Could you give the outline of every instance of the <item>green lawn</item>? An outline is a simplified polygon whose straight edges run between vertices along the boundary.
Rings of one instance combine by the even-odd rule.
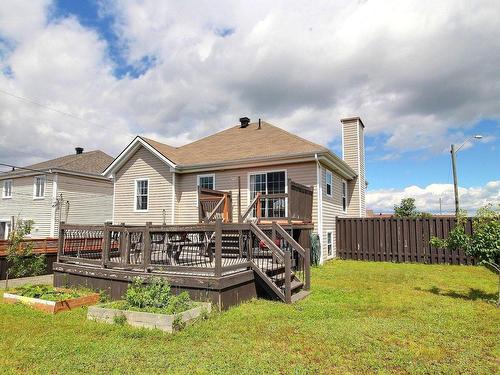
[[[0,373],[233,373],[447,373],[498,373],[500,362],[500,312],[491,301],[496,295],[497,277],[481,267],[420,265],[334,261],[312,271],[313,293],[307,299],[293,305],[263,300],[251,301],[225,312],[215,314],[207,321],[200,322],[175,335],[87,321],[85,309],[50,316],[19,305],[0,304]]]

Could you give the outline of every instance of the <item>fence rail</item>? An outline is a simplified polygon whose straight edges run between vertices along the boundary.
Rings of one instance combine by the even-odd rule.
[[[429,240],[434,236],[445,239],[456,223],[455,218],[436,217],[432,218],[337,218],[336,225],[336,231],[337,257],[344,259],[351,259],[373,261],[406,262],[437,264],[463,264],[467,265],[476,264],[475,259],[465,254],[463,250],[452,251],[436,248],[429,244]],[[472,234],[472,219],[468,217],[465,227],[466,233]]]

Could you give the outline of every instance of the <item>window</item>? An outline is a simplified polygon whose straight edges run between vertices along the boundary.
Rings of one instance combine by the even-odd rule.
[[[331,197],[332,195],[332,180],[333,182],[332,172],[328,170],[326,170],[326,194]]]
[[[198,185],[199,187],[213,190],[215,189],[215,175],[213,174],[207,174],[203,175],[198,175]]]
[[[12,180],[4,180],[3,183],[2,198],[11,198],[12,196]]]
[[[347,183],[346,181],[342,181],[342,196],[341,194],[342,202],[342,206],[343,212],[346,212],[347,208]]]
[[[254,174],[249,175],[249,180],[250,200],[254,199],[257,193],[266,194],[286,194],[286,171],[277,171],[275,172],[270,172]],[[285,197],[278,197],[274,198],[265,198],[261,199],[261,217],[286,217],[286,204],[287,202]],[[255,212],[253,214],[255,217]]]
[[[332,231],[328,231],[327,234],[327,253],[329,257],[333,255],[333,233]]]
[[[34,177],[34,198],[43,198],[45,193],[45,183],[46,181],[45,176],[38,176]]]
[[[135,183],[135,210],[138,211],[147,211],[148,209],[148,204],[149,184],[149,180],[147,179],[142,179],[140,180],[136,180]]]

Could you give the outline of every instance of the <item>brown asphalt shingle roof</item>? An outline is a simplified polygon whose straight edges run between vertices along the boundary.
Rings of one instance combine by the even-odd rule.
[[[100,175],[113,160],[112,157],[100,150],[96,150],[94,151],[84,152],[81,154],[73,154],[46,161],[23,167],[27,169],[19,169],[13,172],[7,172],[0,175],[0,177],[11,176],[15,176],[29,172],[29,169],[40,170],[56,169],[75,172]]]
[[[250,123],[247,128],[242,128],[238,125],[177,148],[149,139],[140,137],[164,156],[177,165],[190,165],[220,163],[237,160],[274,157],[327,152],[330,151],[323,146],[319,145],[265,122],[261,122],[261,129],[258,129],[258,123]]]

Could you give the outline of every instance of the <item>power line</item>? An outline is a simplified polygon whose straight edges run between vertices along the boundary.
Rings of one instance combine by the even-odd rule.
[[[41,103],[32,99],[17,95],[6,91],[2,89],[0,89],[0,93],[4,93],[3,94],[17,99],[46,109],[50,110],[59,114],[73,118],[83,122],[85,122],[91,125],[92,125],[101,127],[105,125],[95,123],[82,118],[76,115],[56,109]]]

